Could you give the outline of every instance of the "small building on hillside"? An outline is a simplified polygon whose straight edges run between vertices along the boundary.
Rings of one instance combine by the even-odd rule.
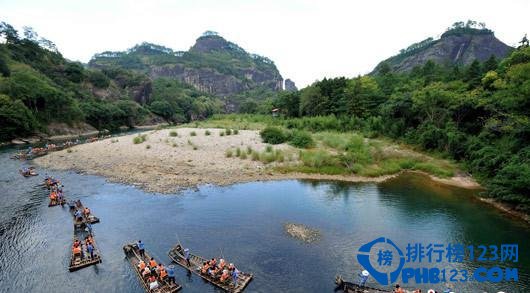
[[[279,108],[275,108],[273,109],[272,110],[272,117],[278,117],[280,113],[280,109]]]

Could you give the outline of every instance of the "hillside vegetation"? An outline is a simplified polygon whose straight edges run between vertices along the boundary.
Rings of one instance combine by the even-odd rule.
[[[121,126],[132,126],[157,120],[157,115],[173,122],[183,122],[206,117],[221,110],[223,104],[217,99],[175,80],[158,79],[152,80],[144,74],[118,67],[107,67],[103,70],[85,68],[83,64],[66,60],[57,50],[51,41],[41,38],[30,28],[25,28],[22,36],[9,24],[2,22],[0,28],[0,64],[0,141],[5,141],[13,138],[48,132],[47,125],[54,122],[61,122],[73,125],[80,122],[86,122],[99,129],[115,129]]]
[[[528,213],[530,209],[530,50],[526,42],[506,58],[499,61],[493,57],[484,62],[474,61],[468,66],[445,67],[431,61],[404,74],[392,73],[389,68],[383,68],[376,76],[362,76],[352,79],[338,78],[319,81],[297,92],[283,93],[272,103],[272,107],[280,108],[285,118],[278,119],[287,129],[305,129],[311,131],[329,130],[342,132],[359,131],[369,137],[384,136],[432,151],[461,162],[465,168],[488,187],[487,195],[502,201]]]
[[[281,90],[283,79],[273,61],[265,57],[249,53],[235,43],[226,40],[214,32],[208,31],[198,38],[193,46],[187,51],[174,51],[167,47],[145,42],[123,52],[112,52],[108,51],[97,54],[90,60],[89,66],[95,68],[117,67],[145,74],[154,79],[160,77],[176,80],[202,91],[220,97],[231,97],[242,93],[246,91],[259,89],[273,92]]]

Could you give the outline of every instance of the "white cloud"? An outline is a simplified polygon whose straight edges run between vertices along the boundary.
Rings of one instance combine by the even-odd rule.
[[[55,42],[64,56],[70,59],[87,62],[93,54],[107,50],[123,50],[143,41],[153,42],[179,50],[187,50],[204,30],[213,30],[251,52],[266,56],[274,60],[284,78],[291,78],[301,87],[324,77],[346,76],[350,77],[370,72],[377,63],[413,43],[431,36],[436,37],[455,21],[471,19],[484,22],[495,31],[498,38],[511,45],[516,44],[525,32],[530,32],[530,19],[526,15],[530,8],[530,1],[522,0],[495,1],[485,0],[464,1],[460,0],[432,1],[407,0],[403,1],[349,1],[329,0],[325,1],[277,0],[270,1],[242,0],[130,1],[105,1],[101,0],[83,1],[62,0],[40,1],[18,0],[10,1],[0,0],[0,19],[6,21],[19,28],[25,25],[33,27],[39,34]]]

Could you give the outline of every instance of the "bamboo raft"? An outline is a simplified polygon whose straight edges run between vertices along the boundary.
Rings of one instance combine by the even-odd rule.
[[[78,255],[74,255],[73,251],[71,249],[71,258],[69,266],[69,271],[72,272],[102,262],[102,260],[93,235],[88,231],[84,229],[79,230],[74,230],[74,242],[76,238],[77,239],[83,242],[86,236],[91,235],[93,240],[94,254],[94,258],[91,258],[86,250],[86,247],[82,243],[82,256]]]
[[[169,251],[169,256],[174,262],[187,269],[199,276],[205,280],[222,289],[228,292],[235,293],[242,292],[247,285],[249,284],[253,277],[253,274],[239,272],[237,284],[233,284],[231,276],[225,283],[220,282],[218,279],[213,277],[208,274],[202,274],[200,270],[204,262],[210,261],[209,260],[199,256],[190,253],[189,256],[190,266],[188,267],[184,254],[183,247],[179,244]]]
[[[87,216],[84,215],[83,212],[84,207],[80,200],[78,200],[71,203],[69,203],[69,206],[71,214],[73,218],[74,224],[75,229],[84,228],[85,225],[86,227],[86,223],[94,224],[100,222],[100,219],[92,214],[92,212]],[[76,219],[75,214],[75,210],[78,209],[82,212],[83,217],[80,221]]]
[[[337,290],[341,290],[345,293],[377,293],[388,292],[392,292],[392,291],[381,289],[365,286],[360,286],[354,283],[344,281],[341,276],[337,276],[335,280],[335,282],[337,286]]]
[[[150,285],[148,281],[142,277],[142,272],[140,272],[138,265],[141,259],[147,264],[151,258],[147,252],[148,251],[144,251],[144,257],[140,256],[139,250],[136,244],[128,244],[123,247],[125,254],[137,276],[139,280],[146,292],[151,293],[173,293],[179,291],[182,287],[181,285],[167,280],[157,280],[158,284],[159,284],[158,288],[151,290]]]
[[[19,170],[19,173],[23,176],[27,178],[28,177],[34,176],[38,176],[38,172],[37,174],[35,170],[32,166],[31,168],[30,166],[28,174],[27,172],[26,174],[23,170]]]
[[[50,177],[47,177],[43,182],[41,186],[49,190],[51,190],[52,186],[56,186],[59,187],[59,185],[62,185],[60,181],[58,180],[56,180]],[[47,179],[49,178],[50,180],[54,180],[54,183],[49,183]]]
[[[50,201],[48,205],[50,207],[56,206],[59,205],[64,206],[62,205],[66,204],[66,198],[63,196],[61,200],[59,202],[56,198],[55,200],[50,199]]]

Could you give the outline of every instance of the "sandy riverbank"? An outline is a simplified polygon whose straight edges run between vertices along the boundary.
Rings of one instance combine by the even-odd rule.
[[[148,191],[167,193],[180,189],[194,187],[203,184],[225,185],[242,182],[265,180],[292,179],[308,179],[335,180],[355,182],[381,182],[398,175],[371,177],[294,173],[276,173],[271,166],[250,159],[228,158],[225,154],[226,150],[239,148],[244,151],[248,146],[257,151],[264,151],[267,145],[262,143],[258,131],[250,130],[240,130],[238,135],[219,136],[223,129],[213,129],[180,128],[176,129],[166,129],[144,132],[147,136],[147,141],[134,145],[133,140],[137,134],[103,140],[92,143],[76,146],[70,149],[51,153],[34,161],[44,167],[61,170],[73,170],[105,176],[112,181],[136,185]],[[433,178],[442,183],[467,188],[475,188],[479,185],[470,178],[457,177],[446,179]],[[296,153],[297,149],[285,144],[273,146],[286,152]],[[178,133],[177,137],[170,136],[171,130]],[[207,129],[211,134],[205,135]],[[194,137],[191,132],[197,133]]]

